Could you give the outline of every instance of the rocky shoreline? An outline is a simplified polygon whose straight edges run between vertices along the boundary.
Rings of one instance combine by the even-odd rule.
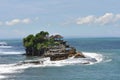
[[[47,32],[41,31],[41,32],[36,34],[35,36],[33,35],[29,35],[25,38],[23,39],[23,43],[25,47],[26,51],[26,54],[24,55],[29,56],[35,56],[46,57],[50,57],[51,62],[52,61],[55,61],[67,59],[67,58],[75,56],[73,57],[76,58],[85,58],[85,57],[81,52],[77,52],[75,48],[70,46],[71,45],[68,45],[67,41],[64,41],[62,36],[60,35],[55,35],[49,36],[49,33]]]

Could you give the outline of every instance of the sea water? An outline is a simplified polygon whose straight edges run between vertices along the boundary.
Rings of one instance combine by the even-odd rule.
[[[44,64],[28,64],[16,65],[24,61],[39,60],[41,60],[41,58],[37,57],[27,57],[23,55],[21,55],[25,53],[25,48],[23,47],[22,40],[20,39],[14,39],[0,40],[1,42],[5,42],[10,46],[8,47],[0,47],[0,80],[120,80],[120,38],[72,38],[68,39],[65,39],[69,44],[77,49],[77,51],[81,51],[87,58],[86,59],[80,58],[75,59],[72,57],[69,58],[65,60],[57,61],[50,61],[50,59],[48,58],[44,58]],[[91,64],[82,64],[85,63],[88,62]],[[98,61],[94,61],[95,58]]]

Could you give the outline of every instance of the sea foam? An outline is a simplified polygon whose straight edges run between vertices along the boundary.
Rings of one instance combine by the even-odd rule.
[[[82,53],[86,56],[85,57],[92,59],[96,59],[97,61],[94,63],[98,63],[102,61],[103,59],[103,55],[95,53],[84,52]]]
[[[12,46],[0,46],[0,48],[4,49],[7,48],[5,49],[9,48],[12,48]]]
[[[22,54],[26,52],[11,52],[13,51],[9,52],[0,51],[0,55],[11,55]]]
[[[48,58],[39,59],[36,61],[41,61],[42,59],[43,63],[41,64],[35,64],[31,63],[23,64],[25,63],[21,64],[23,62],[25,61],[21,61],[17,63],[13,64],[1,64],[0,67],[0,79],[4,79],[9,77],[9,75],[5,75],[5,74],[20,73],[24,72],[25,69],[32,67],[59,67],[68,65],[83,64],[93,64],[101,62],[103,59],[102,60],[103,56],[101,54],[93,53],[83,52],[83,54],[87,57],[85,58],[77,58],[71,57],[67,59],[63,60],[55,61],[50,61],[50,60],[49,56]],[[33,60],[26,60],[28,62]]]

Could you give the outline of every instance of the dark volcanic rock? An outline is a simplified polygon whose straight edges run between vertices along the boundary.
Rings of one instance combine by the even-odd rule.
[[[78,52],[78,53],[74,55],[74,58],[87,58],[80,52]]]
[[[50,58],[51,61],[63,60],[68,58],[68,54],[64,53],[66,54],[59,54],[51,55]]]
[[[51,62],[52,61],[61,60],[68,59],[66,58],[75,56],[75,58],[82,58],[86,57],[82,54],[79,54],[77,53],[75,48],[70,46],[71,45],[68,45],[66,41],[64,41],[62,36],[60,35],[55,35],[49,36],[49,33],[44,31],[41,31],[35,35],[31,34],[24,38],[23,40],[23,44],[26,50],[26,56],[35,56],[46,57],[50,57]],[[41,63],[39,61],[35,61],[33,62],[23,62],[23,64],[30,63],[37,64]]]
[[[17,66],[27,64],[33,64],[37,65],[38,64],[43,64],[43,61],[36,61],[38,60],[34,61],[30,60],[32,61],[24,61],[16,64],[15,66]]]
[[[71,48],[67,53],[69,54],[69,57],[71,57],[75,55],[76,53],[76,49],[75,48]]]

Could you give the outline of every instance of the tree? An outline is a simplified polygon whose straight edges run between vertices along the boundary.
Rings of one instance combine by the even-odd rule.
[[[26,50],[26,55],[37,56],[39,56],[45,53],[49,48],[50,47],[57,45],[58,45],[61,43],[57,41],[54,39],[58,39],[62,38],[62,37],[58,35],[52,36],[54,37],[49,37],[49,33],[44,31],[40,31],[40,32],[35,35],[35,36],[31,34],[27,36],[27,37],[23,39],[23,45],[25,46]]]
[[[53,40],[51,39],[49,39],[49,33],[47,32],[42,31],[38,33],[35,35],[35,36],[31,34],[32,35],[29,35],[25,38],[23,40],[23,45],[25,46],[26,50],[26,54],[31,55],[40,55],[40,52],[42,54],[46,49],[47,51],[48,46],[52,44],[53,44]]]
[[[33,46],[34,42],[33,44],[34,36],[35,35],[30,34],[32,35],[29,35],[25,38],[23,39],[23,43],[25,47],[29,47]]]

